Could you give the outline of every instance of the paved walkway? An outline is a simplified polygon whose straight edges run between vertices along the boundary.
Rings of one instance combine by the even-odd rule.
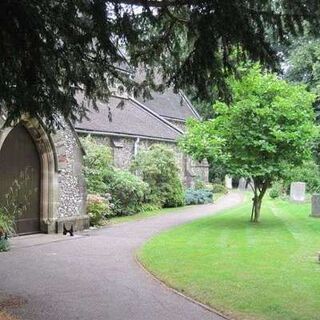
[[[188,208],[182,212],[153,217],[146,220],[116,225],[97,231],[91,231],[88,236],[80,236],[72,238],[53,237],[51,242],[38,241],[36,236],[15,241],[13,250],[7,253],[0,254],[0,307],[7,304],[14,305],[8,311],[13,312],[23,320],[73,320],[77,319],[96,320],[217,320],[222,318],[187,300],[161,285],[142,270],[135,260],[135,252],[148,238],[161,231],[216,212],[241,203],[243,196],[238,193],[232,193],[220,199],[216,204]]]

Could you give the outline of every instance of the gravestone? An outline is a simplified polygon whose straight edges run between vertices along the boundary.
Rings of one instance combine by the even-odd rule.
[[[312,201],[311,199],[312,204],[311,215],[313,217],[319,217],[320,219],[320,194],[313,194],[312,197]]]
[[[227,175],[225,177],[225,187],[228,189],[232,189],[232,177],[231,177]]]
[[[303,182],[292,182],[290,186],[290,199],[293,201],[301,202],[305,200],[305,194],[306,184]]]
[[[239,181],[238,189],[241,190],[246,190],[246,179],[244,178],[240,178]]]

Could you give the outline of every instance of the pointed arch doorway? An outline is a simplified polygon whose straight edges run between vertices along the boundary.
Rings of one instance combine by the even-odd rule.
[[[0,204],[3,206],[8,206],[12,208],[17,208],[20,213],[16,218],[16,232],[19,234],[35,233],[40,231],[40,200],[41,192],[40,188],[41,170],[41,163],[39,153],[32,137],[24,125],[20,123],[10,130],[3,143],[0,150]]]

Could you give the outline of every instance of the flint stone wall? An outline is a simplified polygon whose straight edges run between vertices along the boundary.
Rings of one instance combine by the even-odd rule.
[[[42,164],[41,171],[41,181],[42,193],[40,209],[40,228],[42,232],[49,233],[60,232],[64,223],[73,225],[75,231],[89,227],[89,218],[86,212],[86,190],[83,172],[83,150],[77,135],[72,126],[67,122],[61,121],[64,128],[58,130],[54,133],[47,132],[42,124],[36,119],[31,119],[23,117],[22,121],[27,127],[37,146]],[[4,117],[0,114],[0,137],[5,130],[7,133],[10,128],[3,128],[4,121]],[[47,152],[51,153],[48,156]]]
[[[64,123],[64,128],[57,131],[52,137],[55,148],[58,168],[58,199],[57,218],[62,218],[85,215],[86,211],[85,203],[86,201],[86,193],[85,182],[83,174],[83,150],[75,132],[68,123]]]

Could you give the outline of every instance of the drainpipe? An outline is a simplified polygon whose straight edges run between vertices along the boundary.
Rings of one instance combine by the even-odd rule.
[[[134,156],[136,156],[138,152],[139,142],[140,142],[140,138],[138,138],[140,137],[136,138],[136,140],[134,144]]]

